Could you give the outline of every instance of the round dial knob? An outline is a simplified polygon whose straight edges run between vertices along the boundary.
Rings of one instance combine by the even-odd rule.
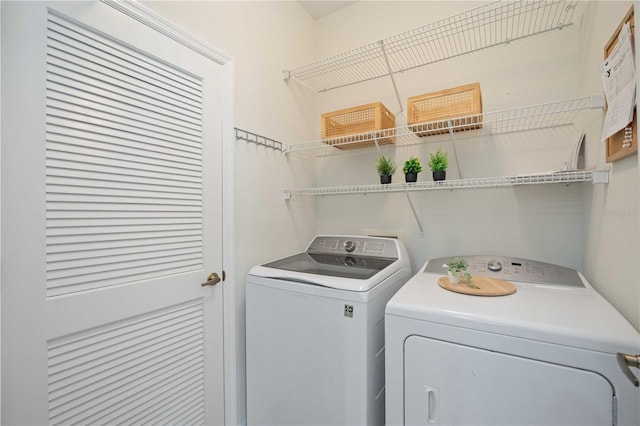
[[[353,252],[356,248],[356,243],[353,241],[349,240],[344,243],[344,247],[347,252]]]
[[[493,259],[495,260],[490,260],[487,264],[488,269],[495,272],[502,270],[502,264],[500,261]]]
[[[344,261],[344,265],[349,267],[353,267],[357,265],[357,260],[354,258],[350,256],[346,256]]]

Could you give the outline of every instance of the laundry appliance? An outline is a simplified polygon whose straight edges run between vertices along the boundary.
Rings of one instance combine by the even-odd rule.
[[[513,285],[500,296],[482,296],[466,294],[465,286],[476,287],[474,280],[454,285],[444,279],[450,258],[431,259],[389,300],[385,316],[386,342],[386,426],[409,425],[545,425],[614,425],[637,426],[640,422],[640,394],[637,385],[637,364],[640,351],[640,335],[575,269],[514,257],[480,256],[462,256],[469,264],[468,272],[478,281],[487,280]]]
[[[384,425],[384,309],[388,300],[411,277],[410,260],[403,245],[398,239],[360,236],[317,236],[304,252],[252,268],[247,275],[246,294],[247,424],[252,425],[300,426],[305,425]]]

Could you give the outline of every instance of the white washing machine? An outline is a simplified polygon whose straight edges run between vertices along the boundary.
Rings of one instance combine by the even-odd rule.
[[[618,359],[637,365],[640,348],[640,335],[617,311],[596,292],[579,272],[551,264],[516,258],[488,256],[464,256],[472,275],[493,277],[513,283],[516,287],[515,293],[497,297],[475,296],[451,291],[439,286],[438,279],[447,274],[442,265],[449,262],[450,258],[432,259],[399,290],[387,305],[385,317],[386,339],[386,425],[541,425],[613,425],[636,426],[640,423],[640,394],[637,385],[637,370],[619,364]]]
[[[307,425],[384,425],[384,309],[388,300],[411,276],[409,257],[402,243],[395,239],[353,236],[317,236],[304,252],[253,268],[248,272],[246,293],[247,424],[252,425],[302,426]]]

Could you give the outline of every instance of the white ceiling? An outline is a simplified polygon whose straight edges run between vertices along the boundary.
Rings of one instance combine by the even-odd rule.
[[[308,0],[298,0],[299,2],[307,11],[313,18],[318,19],[323,17],[338,10],[357,2],[355,1],[319,0],[314,1]]]

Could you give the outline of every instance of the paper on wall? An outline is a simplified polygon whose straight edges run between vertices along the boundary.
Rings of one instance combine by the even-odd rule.
[[[611,53],[600,66],[603,84],[608,106],[603,129],[602,142],[628,125],[633,119],[633,111],[635,104],[635,66],[632,43],[630,25],[627,21],[623,26],[618,37],[618,41]]]

